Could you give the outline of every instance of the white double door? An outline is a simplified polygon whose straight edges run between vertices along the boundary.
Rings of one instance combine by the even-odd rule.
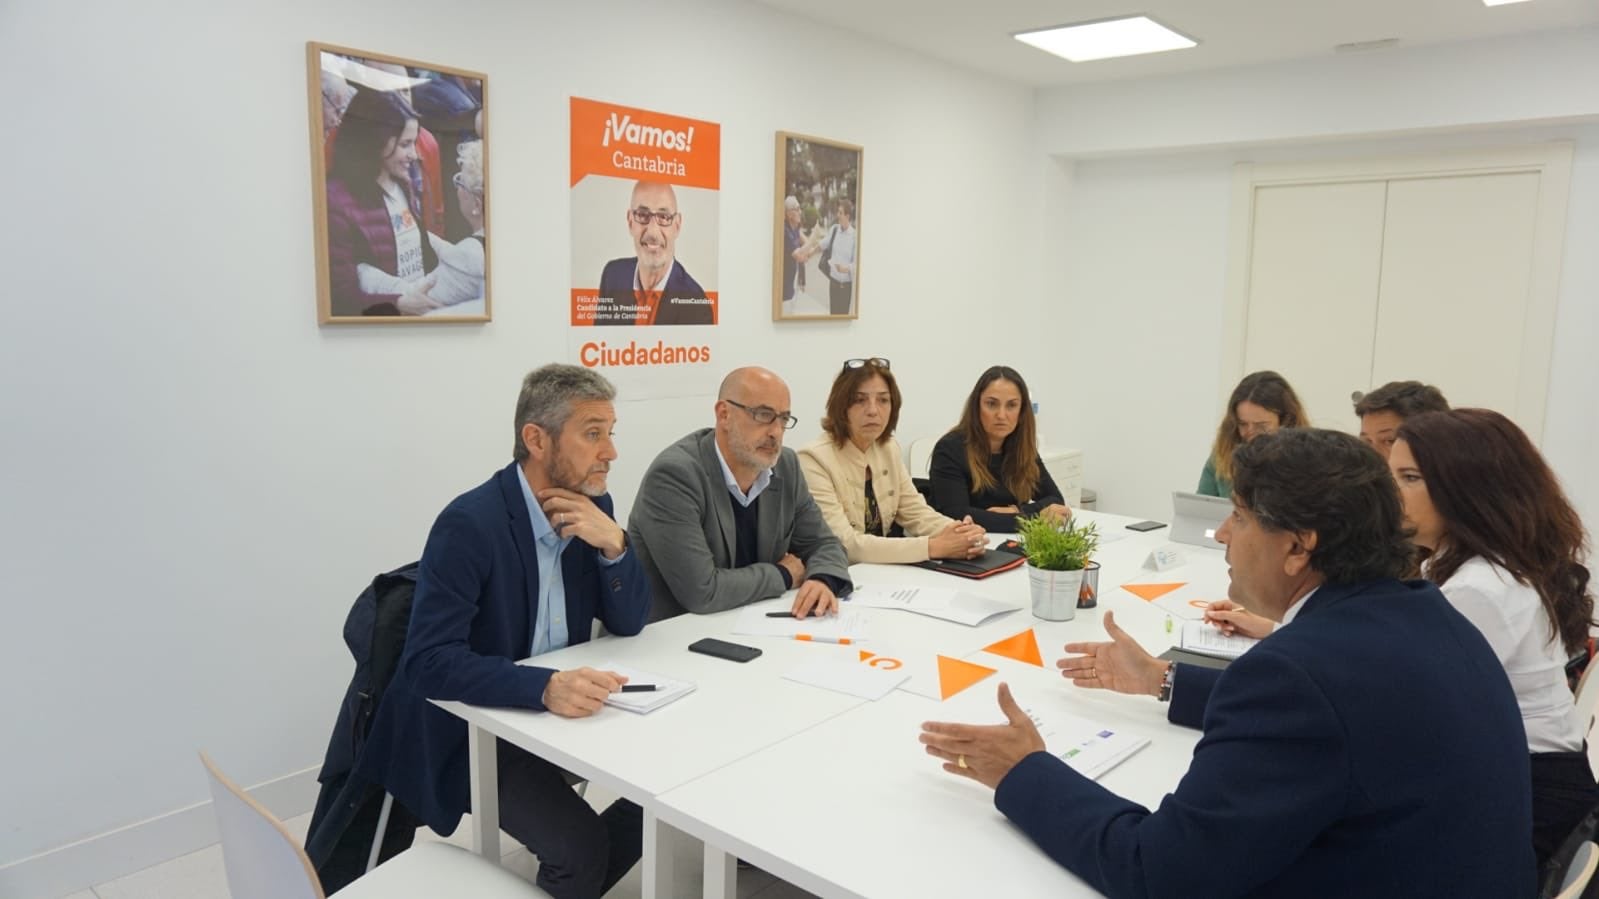
[[[1559,170],[1561,144],[1553,146],[1553,162],[1542,152],[1462,160],[1457,157],[1383,164],[1348,164],[1319,172],[1312,166],[1247,169],[1246,231],[1235,222],[1234,277],[1243,270],[1242,309],[1230,310],[1244,335],[1233,355],[1239,374],[1268,368],[1280,372],[1294,385],[1315,425],[1355,431],[1351,396],[1392,380],[1417,379],[1440,387],[1453,405],[1486,406],[1511,415],[1536,441],[1541,434],[1565,208],[1566,175]],[[1244,260],[1237,257],[1239,233],[1247,235]]]

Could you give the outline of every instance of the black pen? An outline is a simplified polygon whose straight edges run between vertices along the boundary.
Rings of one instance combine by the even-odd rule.
[[[768,612],[765,617],[772,618],[794,618],[795,616],[792,611],[780,611],[778,612]]]
[[[626,684],[621,687],[621,692],[625,693],[636,692],[650,692],[655,691],[659,688],[654,684]]]

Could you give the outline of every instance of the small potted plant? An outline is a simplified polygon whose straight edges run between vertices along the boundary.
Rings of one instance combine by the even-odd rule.
[[[1036,617],[1052,621],[1070,620],[1075,617],[1085,568],[1098,545],[1099,537],[1095,524],[1080,525],[1072,520],[1060,525],[1052,518],[1038,516],[1019,519],[1017,523],[1029,575],[1033,612]]]

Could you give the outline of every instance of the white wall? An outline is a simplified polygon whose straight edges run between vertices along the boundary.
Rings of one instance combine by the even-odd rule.
[[[1599,481],[1587,451],[1599,436],[1599,415],[1591,401],[1599,382],[1591,350],[1599,335],[1599,168],[1599,27],[1497,39],[1038,91],[1036,109],[1040,145],[1058,161],[1045,177],[1047,241],[1055,250],[1046,263],[1045,283],[1062,285],[1052,300],[1059,331],[1070,335],[1071,353],[1047,356],[1039,380],[1057,385],[1078,377],[1076,429],[1066,440],[1085,450],[1085,485],[1098,490],[1100,509],[1161,519],[1169,518],[1171,489],[1193,489],[1221,414],[1220,349],[1234,163],[1355,158],[1574,139],[1576,147],[1543,448],[1581,511],[1599,521]]]
[[[587,5],[516,0],[85,4],[25,0],[0,5],[0,63],[11,78],[1,270],[7,274],[8,321],[0,333],[0,604],[0,704],[8,718],[0,776],[0,895],[44,894],[42,853],[202,801],[205,787],[193,751],[205,747],[243,784],[261,783],[317,765],[351,666],[338,633],[351,600],[372,574],[414,557],[437,510],[509,459],[512,407],[520,374],[563,355],[568,242],[566,97],[576,94],[708,119],[723,124],[721,363],[767,363],[789,378],[803,424],[790,439],[809,440],[839,359],[872,353],[891,357],[908,393],[902,431],[908,437],[945,429],[982,365],[1026,359],[1042,341],[1016,338],[1006,304],[1036,296],[1042,204],[1030,93],[735,0]],[[328,328],[315,326],[304,50],[308,38],[479,70],[490,75],[495,321],[487,326]],[[857,324],[770,322],[773,132],[784,128],[865,145],[863,316]],[[625,510],[644,466],[663,444],[710,420],[710,396],[653,403],[623,402],[613,490]],[[113,860],[78,851],[77,870],[47,885],[139,867],[187,848],[166,841]],[[1006,347],[988,360],[971,346]]]
[[[1046,152],[1072,158],[1107,157],[1280,142],[1294,144],[1369,135],[1476,129],[1511,122],[1525,123],[1599,116],[1599,27],[1518,35],[1513,37],[1294,61],[1267,65],[1041,90],[1038,95],[1039,135]]]
[[[1591,399],[1599,389],[1599,368],[1591,351],[1599,338],[1599,255],[1592,252],[1599,238],[1599,125],[1560,127],[1501,129],[1470,134],[1313,144],[1302,147],[1198,152],[1067,163],[1051,188],[1052,214],[1062,221],[1053,277],[1065,279],[1062,317],[1078,332],[1068,364],[1050,361],[1043,378],[1056,381],[1089,372],[1090,382],[1115,384],[1111,390],[1083,389],[1078,395],[1080,428],[1069,439],[1085,451],[1085,483],[1099,492],[1099,508],[1165,520],[1170,514],[1170,490],[1193,490],[1223,409],[1221,341],[1234,162],[1278,162],[1396,155],[1567,139],[1576,144],[1543,448],[1586,520],[1599,521],[1599,477],[1593,472],[1591,447],[1599,434],[1599,415]],[[1440,334],[1416,334],[1416,340],[1447,339],[1447,322],[1440,322]]]

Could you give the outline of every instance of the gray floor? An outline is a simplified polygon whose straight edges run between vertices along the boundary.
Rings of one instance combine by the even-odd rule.
[[[229,896],[220,845],[213,846],[69,896],[63,899],[225,899]],[[737,889],[738,899],[801,899],[812,895],[757,869],[739,870]],[[685,847],[677,862],[677,881],[671,894],[677,896],[693,896],[702,893],[701,856],[691,847]],[[538,861],[508,837],[502,837],[502,846],[508,847],[503,859],[505,866],[530,880],[537,874]],[[637,867],[607,894],[608,899],[630,899],[641,896],[641,873]],[[309,814],[284,822],[290,831],[303,840],[310,818]],[[591,787],[587,797],[596,807],[603,808],[615,798]],[[470,827],[464,822],[448,841],[465,846]],[[418,832],[418,839],[436,840],[441,839],[425,828]]]

